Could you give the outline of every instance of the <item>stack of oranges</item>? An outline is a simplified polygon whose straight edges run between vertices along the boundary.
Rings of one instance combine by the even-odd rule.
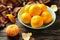
[[[52,17],[50,13],[51,12],[48,12],[46,5],[42,4],[32,4],[30,5],[26,5],[24,8],[24,13],[22,13],[20,17],[23,23],[28,24],[30,24],[32,28],[39,28],[43,26],[45,24],[47,24],[51,22],[52,21]]]

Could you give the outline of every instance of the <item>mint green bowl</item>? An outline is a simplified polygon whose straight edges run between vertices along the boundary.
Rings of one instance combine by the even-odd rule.
[[[29,25],[25,24],[21,21],[20,16],[23,12],[24,13],[24,12],[23,9],[24,11],[24,7],[22,8],[21,9],[20,11],[19,9],[18,15],[18,19],[21,24],[28,28],[35,29],[44,29],[51,26],[55,21],[56,19],[56,15],[54,11],[49,7],[47,6],[48,11],[51,13],[53,21],[52,19],[52,22],[46,25],[41,26],[43,27],[37,28],[33,28]]]

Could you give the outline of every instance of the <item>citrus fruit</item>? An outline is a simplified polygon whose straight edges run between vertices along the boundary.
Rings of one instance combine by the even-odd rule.
[[[7,14],[8,19],[13,23],[17,22],[16,21],[13,15],[11,14]]]
[[[31,5],[26,5],[24,8],[24,12],[28,12],[29,14],[29,9]]]
[[[31,16],[40,15],[41,11],[40,7],[36,4],[35,4],[31,5],[31,7],[29,8],[29,12]]]
[[[47,24],[51,22],[52,21],[52,17],[50,13],[48,11],[44,11],[41,15],[43,19],[45,25],[46,24]]]
[[[33,16],[31,20],[31,24],[32,28],[40,28],[43,24],[43,20],[41,16]]]
[[[42,4],[39,4],[39,8],[40,7],[42,11],[46,11],[47,9],[46,5]]]
[[[19,29],[17,25],[13,24],[8,26],[7,25],[6,32],[7,36],[11,36],[11,37],[15,36],[19,33]]]
[[[30,14],[26,13],[23,13],[21,16],[22,23],[23,22],[27,24],[29,24],[31,20],[31,18]]]

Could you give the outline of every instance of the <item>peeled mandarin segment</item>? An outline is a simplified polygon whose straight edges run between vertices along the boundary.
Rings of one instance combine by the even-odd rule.
[[[19,33],[19,29],[17,25],[10,25],[6,28],[6,32],[7,36],[11,36],[11,37],[15,36]]]
[[[41,16],[33,16],[31,20],[31,24],[32,28],[40,28],[43,24],[43,20]]]
[[[40,15],[41,14],[41,10],[39,6],[36,4],[32,5],[31,4],[31,8],[30,6],[29,12],[31,16]]]
[[[21,15],[21,19],[24,23],[29,24],[31,20],[31,18],[30,14],[26,13],[24,13]]]
[[[51,22],[52,21],[52,17],[50,13],[48,11],[44,11],[41,15],[43,19],[45,25],[46,24],[47,24]]]
[[[11,14],[7,14],[8,19],[13,23],[17,22],[16,21],[13,15]]]
[[[47,9],[46,5],[42,4],[39,4],[39,8],[40,7],[42,11],[46,11]]]
[[[26,5],[24,8],[24,12],[28,12],[29,14],[29,9],[31,5]]]

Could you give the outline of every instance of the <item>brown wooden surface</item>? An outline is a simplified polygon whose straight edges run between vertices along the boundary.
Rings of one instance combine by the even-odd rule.
[[[32,32],[33,35],[32,36],[30,39],[31,40],[60,40],[60,0],[53,0],[49,3],[45,5],[51,6],[49,5],[54,4],[56,4],[58,7],[58,11],[56,13],[56,17],[57,15],[55,23],[50,27],[42,30],[34,30],[26,28],[21,24],[20,23],[16,17],[17,22],[16,23],[19,27],[20,28],[20,32],[19,35],[18,35],[15,37],[7,37],[5,33],[5,29],[6,27],[5,28],[1,28],[0,33],[0,40],[22,40],[22,38],[21,33],[26,32]],[[8,23],[6,26],[8,25],[12,23]]]

